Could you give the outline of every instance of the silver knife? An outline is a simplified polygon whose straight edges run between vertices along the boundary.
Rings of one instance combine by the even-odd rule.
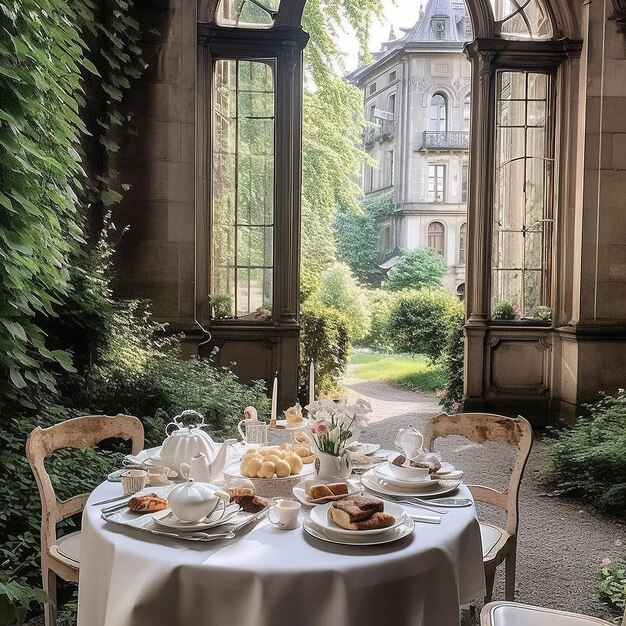
[[[410,517],[413,521],[419,522],[437,524],[441,523],[441,519],[442,519],[440,515],[422,515],[410,513],[406,510],[406,515]]]
[[[128,498],[129,501],[131,496],[129,496],[125,494],[120,496],[101,501],[91,503],[91,506],[94,506],[108,504],[114,502],[115,502]]]

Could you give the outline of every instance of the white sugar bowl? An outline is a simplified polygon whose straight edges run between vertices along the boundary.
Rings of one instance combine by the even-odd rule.
[[[221,510],[222,515],[230,499],[229,494],[207,483],[196,482],[191,479],[190,480],[173,489],[168,496],[168,504],[175,516],[185,522],[197,522],[214,513]]]

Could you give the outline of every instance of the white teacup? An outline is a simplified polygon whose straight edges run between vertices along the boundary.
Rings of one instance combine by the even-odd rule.
[[[147,471],[147,481],[150,486],[163,486],[169,484],[169,475],[171,471],[169,467],[149,467]]]
[[[399,480],[419,482],[429,480],[429,468],[425,467],[406,467],[403,465],[396,465],[390,462],[389,461],[388,466],[393,475]]]
[[[140,469],[132,469],[126,471],[121,474],[120,478],[124,495],[132,495],[142,490],[146,486],[147,478],[147,471]]]
[[[269,510],[268,515],[270,522],[278,526],[280,529],[287,530],[295,529],[299,527],[298,514],[301,508],[301,504],[297,501],[284,499],[277,502],[276,506]],[[276,519],[271,518],[274,511],[276,512]]]

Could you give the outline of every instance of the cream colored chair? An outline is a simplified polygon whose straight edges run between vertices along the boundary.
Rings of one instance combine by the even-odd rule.
[[[476,443],[483,443],[487,441],[504,441],[517,449],[515,460],[506,489],[502,491],[479,485],[468,485],[475,500],[500,508],[506,513],[507,519],[505,529],[493,524],[480,522],[487,591],[485,602],[489,602],[492,596],[496,567],[505,560],[505,600],[514,600],[517,534],[518,528],[518,496],[521,479],[532,445],[532,427],[524,417],[511,418],[493,414],[465,413],[450,415],[444,413],[430,419],[427,424],[424,436],[424,448],[434,451],[434,443],[437,438],[458,435]]]
[[[67,581],[78,582],[80,560],[80,531],[57,537],[57,523],[82,511],[89,494],[78,495],[63,501],[57,498],[49,475],[45,467],[45,460],[56,450],[63,448],[89,448],[106,439],[116,439],[131,440],[133,455],[142,450],[144,441],[144,430],[140,420],[135,417],[124,415],[111,416],[88,416],[75,418],[44,429],[37,427],[30,433],[26,445],[26,455],[38,486],[42,507],[41,538],[41,560],[43,587],[53,604],[45,604],[45,626],[54,626],[56,619],[56,575]]]
[[[492,602],[484,606],[481,612],[481,626],[613,626],[612,624],[604,620],[579,614],[527,605],[513,602]],[[626,611],[620,624],[626,626]]]

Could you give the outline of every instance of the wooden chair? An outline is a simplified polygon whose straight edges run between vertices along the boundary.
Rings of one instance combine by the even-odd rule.
[[[550,609],[512,602],[491,602],[482,608],[480,622],[481,626],[612,626],[610,622],[601,619],[580,614]],[[621,623],[626,626],[626,610]]]
[[[518,496],[521,479],[532,445],[532,427],[524,417],[510,418],[494,414],[468,413],[449,415],[444,413],[430,419],[427,424],[424,436],[424,447],[430,451],[434,451],[434,443],[437,438],[458,434],[475,443],[501,440],[517,448],[514,466],[510,475],[507,487],[504,491],[478,485],[468,485],[475,500],[495,506],[503,510],[507,515],[506,528],[492,524],[480,522],[487,591],[485,602],[489,602],[492,596],[496,567],[505,560],[505,600],[514,600],[515,582],[516,551],[518,524]]]
[[[63,520],[76,514],[83,510],[89,494],[81,494],[62,501],[57,498],[49,475],[45,467],[45,460],[56,450],[63,448],[72,448],[83,449],[91,447],[104,440],[114,438],[132,441],[132,453],[136,454],[143,449],[144,431],[142,423],[135,417],[124,415],[111,416],[88,416],[71,419],[44,429],[37,427],[30,434],[26,443],[26,455],[38,486],[42,508],[41,537],[41,560],[43,588],[52,600],[52,604],[45,604],[45,626],[54,626],[56,619],[56,575],[67,581],[78,582],[80,559],[80,531],[57,537],[57,524]]]

